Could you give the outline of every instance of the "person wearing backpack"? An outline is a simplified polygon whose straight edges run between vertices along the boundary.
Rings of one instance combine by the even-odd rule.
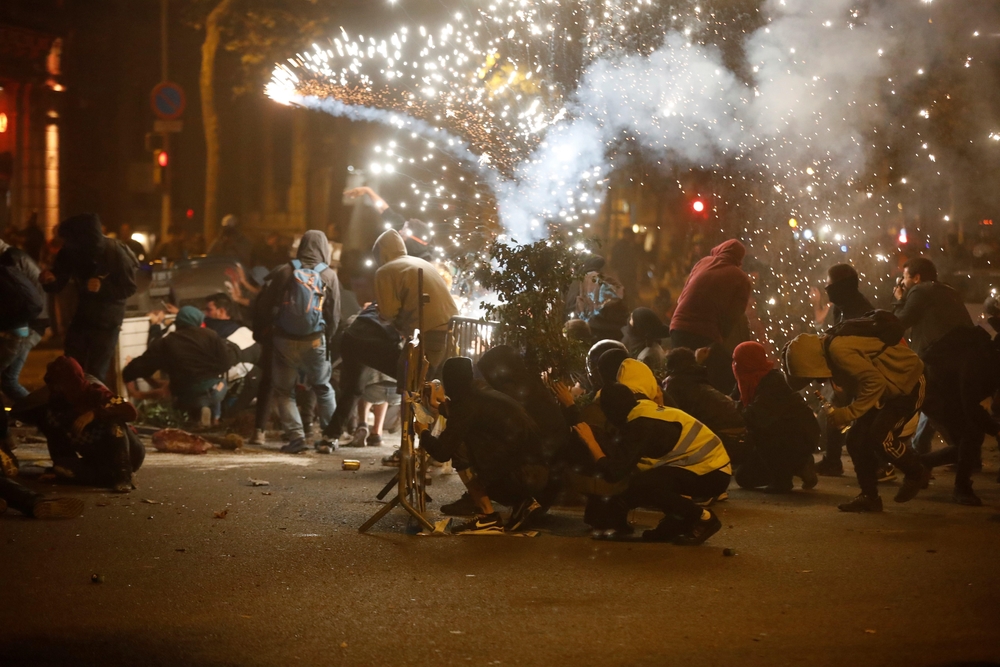
[[[782,369],[792,390],[802,389],[811,381],[829,382],[843,399],[842,406],[828,409],[827,422],[836,428],[850,427],[845,443],[853,461],[861,493],[851,501],[838,506],[844,512],[882,512],[883,506],[878,491],[879,458],[887,458],[906,475],[895,498],[896,502],[909,502],[929,481],[929,471],[900,438],[903,429],[921,407],[925,396],[926,382],[923,373],[924,365],[918,356],[901,342],[901,327],[893,316],[885,311],[875,311],[870,317],[847,321],[823,335],[801,334],[785,345],[782,354]]]
[[[0,388],[9,401],[16,401],[28,395],[28,391],[19,383],[19,376],[31,349],[37,345],[48,326],[47,310],[42,287],[39,281],[40,270],[28,254],[0,239],[0,266],[4,272],[2,288],[4,292],[0,297],[7,311],[2,316],[16,327],[16,334],[5,338],[3,346],[4,350],[0,355]],[[26,308],[40,311],[27,321],[28,327],[20,327],[18,309]],[[7,275],[8,271],[14,272],[24,279]],[[5,326],[4,331],[10,332]]]
[[[137,289],[135,277],[139,262],[128,247],[119,241],[104,236],[100,220],[96,214],[86,213],[68,218],[59,225],[58,234],[63,241],[63,246],[55,257],[51,271],[43,271],[39,279],[47,293],[59,293],[73,278],[78,295],[78,304],[66,334],[64,345],[66,355],[75,358],[87,373],[105,381],[114,356],[125,311],[125,302]]]
[[[975,467],[981,464],[981,448],[985,433],[980,416],[983,411],[973,392],[964,389],[961,369],[989,355],[990,339],[985,330],[975,326],[960,294],[953,288],[937,280],[937,270],[932,261],[924,257],[915,257],[904,264],[902,281],[895,289],[894,312],[909,333],[912,348],[924,362],[928,385],[927,398],[923,410],[926,417],[914,440],[924,443],[928,426],[938,428],[951,447],[927,455],[924,462],[932,467],[949,463],[957,464],[953,498],[960,505],[981,506],[983,501],[973,492],[971,476]]]
[[[280,449],[286,453],[300,453],[308,450],[301,416],[295,398],[295,388],[301,374],[305,385],[315,393],[321,426],[328,425],[336,408],[336,401],[330,381],[332,369],[328,351],[330,343],[340,324],[340,288],[336,272],[329,267],[330,247],[324,232],[310,229],[301,237],[296,259],[273,270],[257,301],[254,319],[254,334],[256,341],[272,345],[272,391],[282,427],[290,441]],[[335,445],[325,440],[317,444],[318,451],[331,452]]]

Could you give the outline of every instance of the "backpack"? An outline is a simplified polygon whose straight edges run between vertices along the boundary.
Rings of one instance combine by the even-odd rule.
[[[311,268],[304,268],[300,260],[296,259],[291,261],[293,272],[287,283],[283,299],[278,309],[276,324],[284,332],[293,336],[306,336],[323,331],[325,324],[323,317],[323,305],[325,294],[325,286],[321,275],[328,265],[322,262]]]
[[[0,312],[0,330],[9,330],[25,326],[41,314],[44,306],[42,295],[33,282],[23,273],[4,261],[0,266],[0,303],[4,304]]]
[[[893,313],[883,310],[873,310],[858,318],[846,320],[830,328],[824,335],[824,350],[828,356],[830,346],[834,338],[840,336],[857,336],[878,338],[886,348],[899,344],[903,338],[905,330],[901,322]]]

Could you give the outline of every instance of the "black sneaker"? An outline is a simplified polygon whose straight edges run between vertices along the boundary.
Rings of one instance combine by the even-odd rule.
[[[42,499],[36,502],[32,508],[32,517],[39,519],[69,519],[79,517],[83,512],[84,506],[84,502],[78,498],[68,497],[60,497],[58,498]]]
[[[291,454],[298,454],[309,450],[308,446],[303,438],[298,438],[279,448],[281,452]]]
[[[857,513],[872,512],[883,512],[883,505],[880,496],[870,497],[860,492],[852,501],[838,505],[839,510],[845,512]]]
[[[921,489],[927,488],[929,482],[930,470],[921,465],[920,471],[912,475],[906,475],[900,488],[894,498],[895,502],[904,503],[912,499],[918,494]]]
[[[539,513],[542,509],[540,504],[533,498],[528,498],[520,503],[518,506],[513,509],[504,530],[508,532],[512,532],[517,530],[528,523],[531,517]]]
[[[672,516],[665,516],[654,529],[647,530],[642,533],[642,540],[648,542],[672,542],[684,533],[683,524],[680,519]]]
[[[499,513],[495,512],[491,514],[477,516],[470,521],[452,528],[452,534],[502,534],[504,531],[503,524]]]
[[[342,446],[356,448],[364,447],[369,434],[369,430],[367,426],[359,426],[355,432],[351,441],[347,442]]]
[[[722,528],[722,523],[714,513],[710,510],[704,510],[709,512],[709,519],[699,519],[694,526],[684,533],[674,538],[672,543],[683,546],[697,546],[703,543]]]
[[[479,510],[466,491],[457,501],[441,506],[440,511],[447,516],[475,516]]]
[[[366,446],[371,447],[377,447],[382,445],[382,437],[378,434],[372,433],[366,438],[365,442]]]
[[[838,459],[831,459],[824,457],[815,466],[815,472],[817,475],[824,476],[838,477],[843,475],[844,470],[842,461]]]
[[[971,489],[963,490],[956,489],[954,492],[953,497],[954,502],[961,505],[966,506],[978,507],[983,505],[982,501]]]
[[[327,439],[323,439],[315,443],[314,447],[317,452],[323,454],[330,454],[337,449],[337,444]]]

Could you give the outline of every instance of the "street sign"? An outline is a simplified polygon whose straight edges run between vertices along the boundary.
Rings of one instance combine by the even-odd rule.
[[[163,120],[176,120],[181,116],[185,108],[186,102],[184,91],[178,84],[170,82],[163,82],[154,87],[151,94],[151,106],[157,117]]]
[[[154,120],[153,131],[156,133],[177,133],[182,131],[183,125],[183,121],[179,120]]]

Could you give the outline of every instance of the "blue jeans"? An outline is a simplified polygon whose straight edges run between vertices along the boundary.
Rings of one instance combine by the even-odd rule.
[[[28,395],[28,391],[19,382],[19,376],[30,352],[38,343],[42,339],[40,334],[32,330],[26,338],[22,341],[20,350],[17,354],[0,373],[0,389],[9,400],[16,401]]]
[[[282,428],[291,440],[304,439],[304,431],[302,421],[295,398],[295,388],[301,372],[303,384],[315,393],[321,426],[327,426],[334,412],[337,403],[330,382],[332,369],[330,361],[327,357],[325,339],[321,337],[310,341],[293,340],[275,336],[272,365],[272,391]]]
[[[193,413],[191,418],[196,418],[202,407],[210,407],[212,419],[217,421],[221,416],[221,405],[228,391],[228,381],[224,378],[209,380],[212,385],[204,389],[194,388],[188,393],[183,393],[175,397],[177,406]]]

